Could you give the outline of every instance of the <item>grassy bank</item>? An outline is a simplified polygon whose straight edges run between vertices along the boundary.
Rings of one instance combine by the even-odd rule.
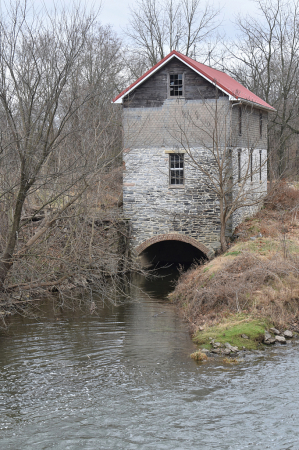
[[[232,314],[222,319],[217,325],[207,327],[205,330],[197,332],[194,337],[194,342],[202,348],[211,349],[213,345],[210,343],[214,341],[224,345],[224,344],[228,342],[233,346],[241,349],[244,347],[250,350],[255,350],[261,348],[264,337],[265,330],[270,328],[274,325],[266,319],[260,319],[249,316],[251,315],[239,314]]]
[[[260,347],[265,331],[274,326],[280,330],[290,329],[298,332],[299,313],[299,190],[282,183],[279,188],[266,199],[265,207],[254,217],[243,222],[236,231],[238,238],[230,247],[228,251],[203,265],[198,265],[182,275],[171,297],[172,301],[178,304],[183,316],[188,322],[196,343],[209,349],[211,338],[222,344],[227,342],[240,348],[256,349]],[[247,335],[248,339],[241,338],[242,334]]]

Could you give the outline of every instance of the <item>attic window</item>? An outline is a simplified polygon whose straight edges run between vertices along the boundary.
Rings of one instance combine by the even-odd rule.
[[[170,185],[183,185],[184,183],[184,154],[176,153],[169,155],[169,181]]]
[[[169,93],[170,97],[176,97],[183,96],[183,74],[170,74],[169,81]]]

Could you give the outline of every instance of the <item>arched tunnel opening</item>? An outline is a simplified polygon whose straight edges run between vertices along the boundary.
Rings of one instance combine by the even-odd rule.
[[[207,260],[207,256],[197,248],[190,244],[185,242],[174,240],[166,240],[164,241],[156,242],[145,249],[140,255],[142,265],[149,267],[150,266],[161,266],[169,264],[179,265],[180,264],[186,267],[190,266],[192,263],[196,262],[200,263]]]

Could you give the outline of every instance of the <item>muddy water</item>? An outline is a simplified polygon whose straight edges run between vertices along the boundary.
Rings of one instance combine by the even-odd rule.
[[[139,284],[150,296],[132,288],[132,301],[117,308],[98,304],[97,315],[62,313],[56,318],[49,306],[42,311],[43,318],[39,320],[14,319],[8,335],[0,338],[0,384],[1,431],[0,448],[18,450],[66,449],[110,450],[123,449],[127,450],[252,449],[299,449],[299,350],[296,343],[246,357],[240,365],[227,367],[217,358],[200,366],[187,357],[194,348],[185,326],[177,316],[173,307],[165,302],[163,296],[169,288],[167,280],[156,280],[152,284],[140,279]]]

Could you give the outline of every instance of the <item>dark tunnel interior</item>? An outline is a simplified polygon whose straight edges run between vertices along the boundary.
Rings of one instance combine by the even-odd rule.
[[[140,256],[144,265],[151,266],[156,266],[163,265],[171,263],[178,264],[189,265],[195,262],[201,262],[207,259],[205,254],[195,247],[188,243],[183,242],[174,240],[167,240],[158,242],[150,246],[142,252]]]

